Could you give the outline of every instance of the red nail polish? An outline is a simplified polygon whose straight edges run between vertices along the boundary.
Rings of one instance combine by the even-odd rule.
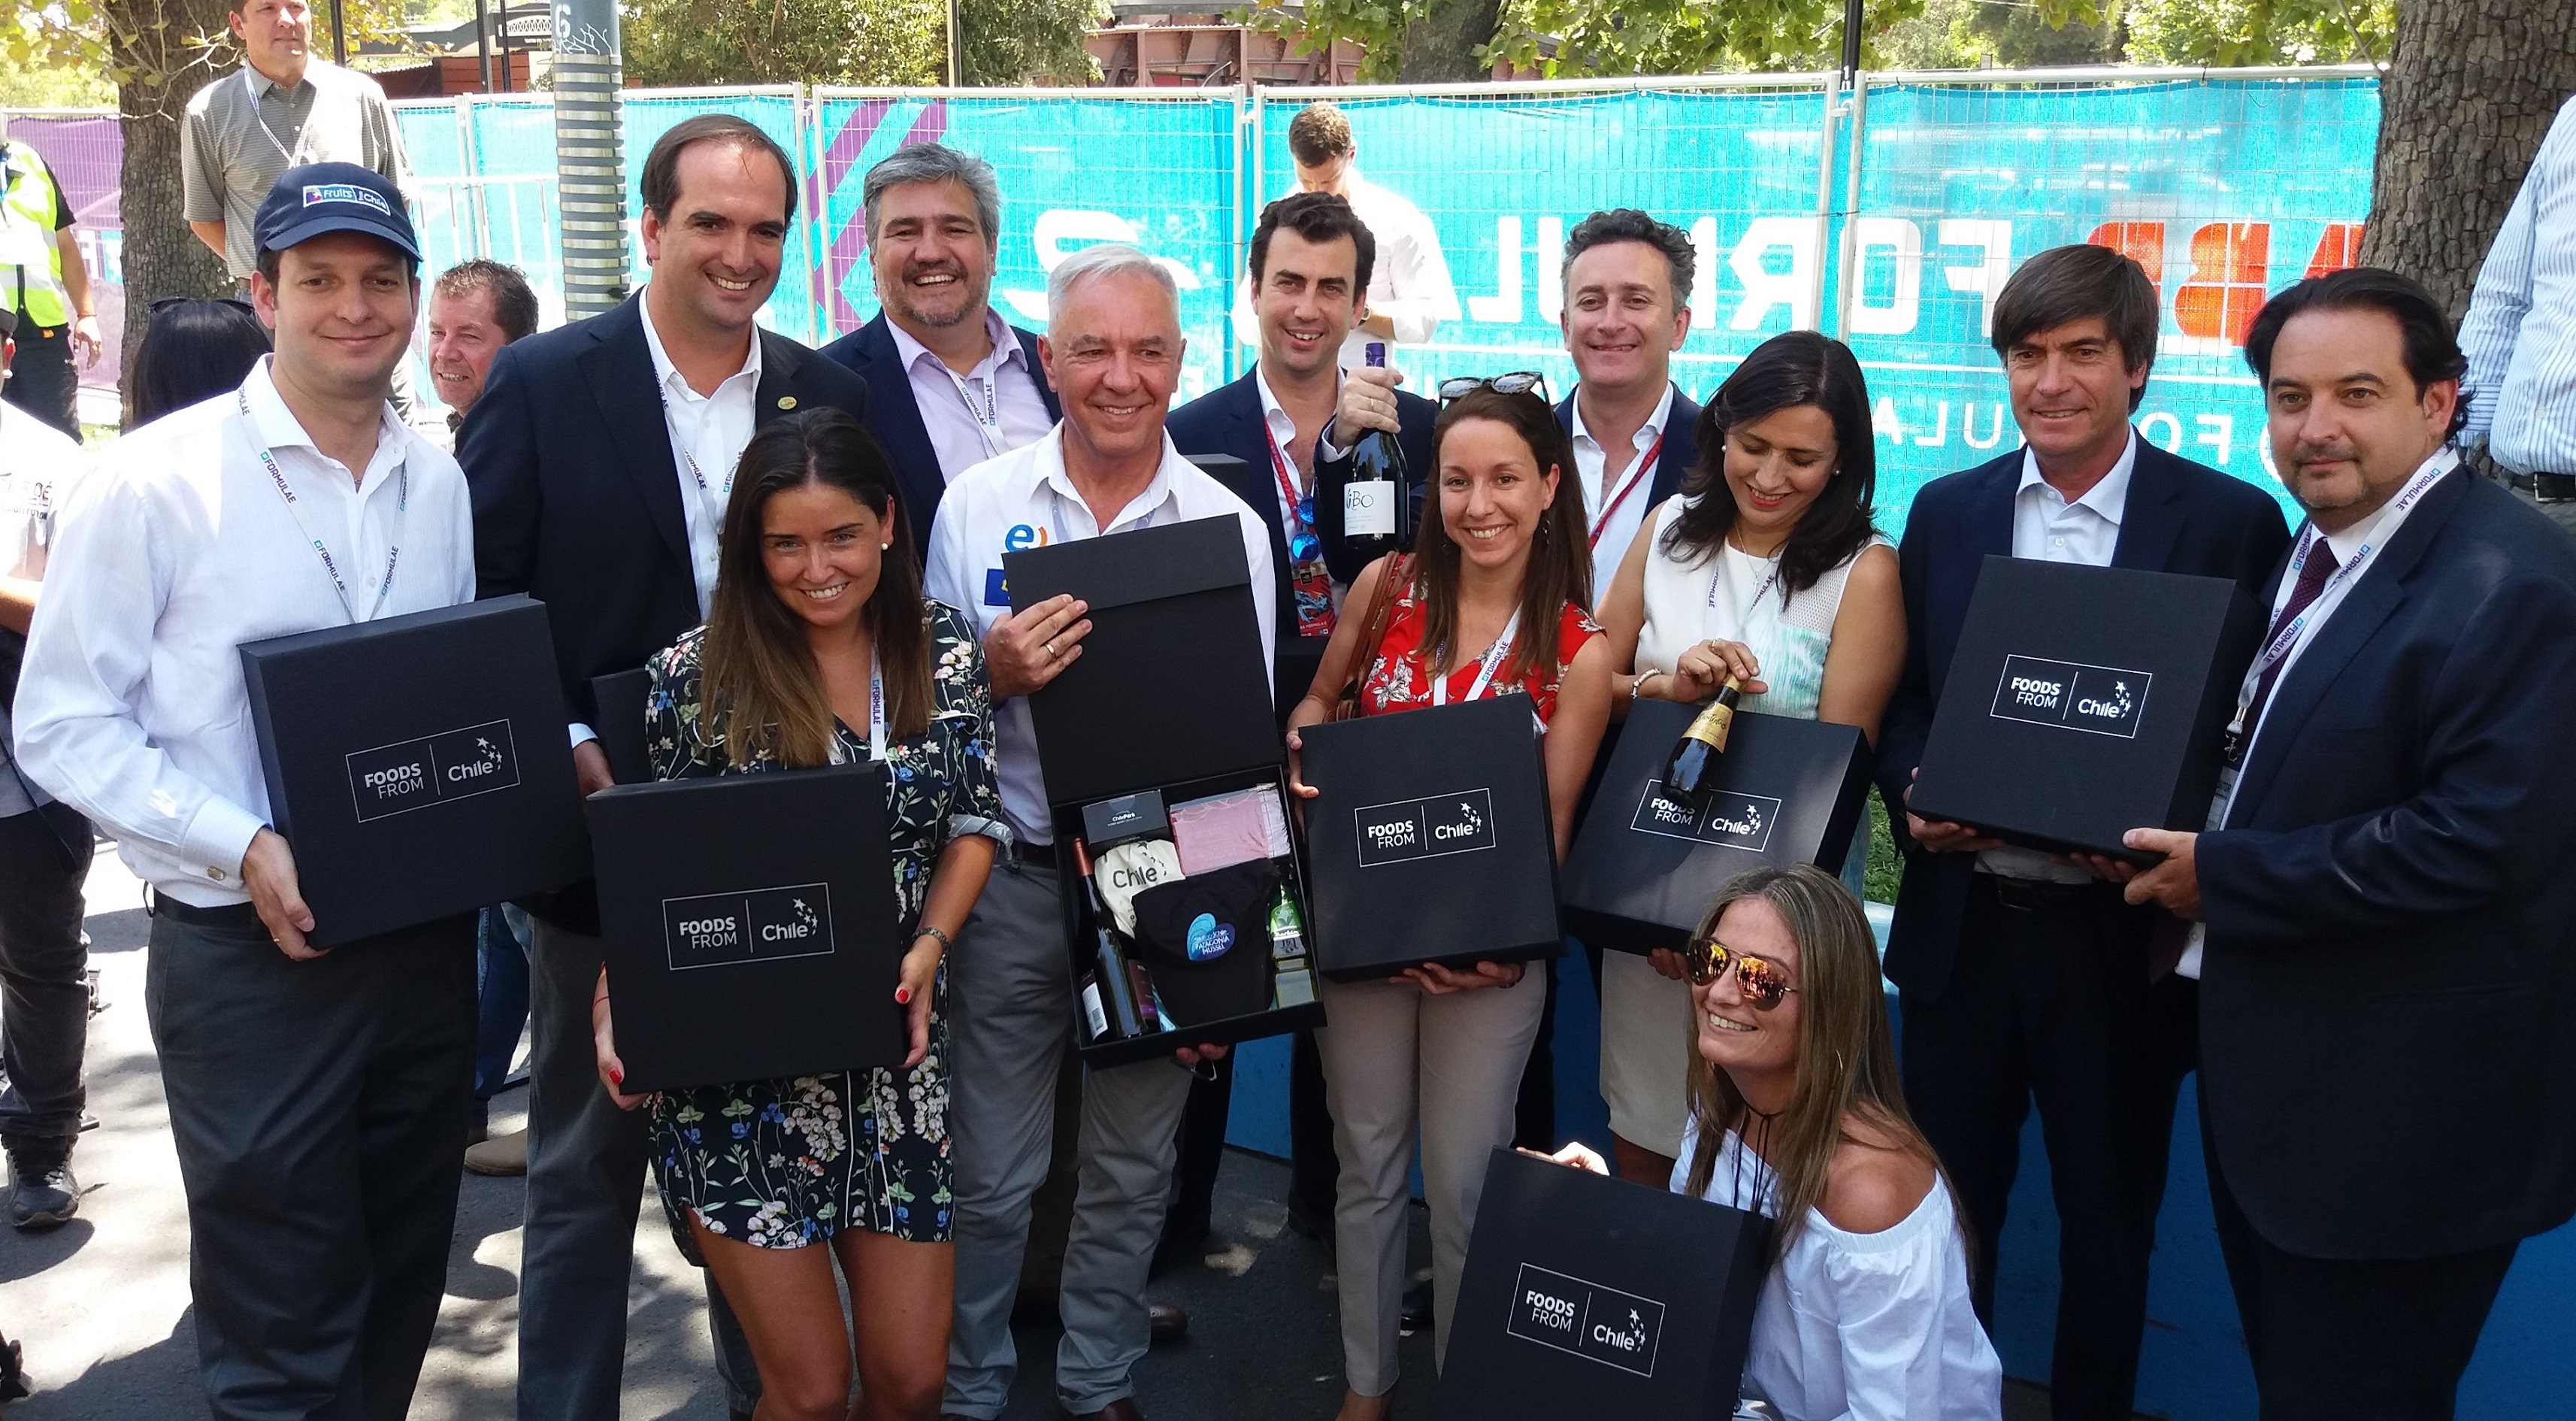
[[[911,997],[908,987],[899,987],[896,995],[896,999],[899,1005],[908,1005]]]
[[[612,1081],[622,1086],[623,1080],[623,1074],[621,1069],[612,1067],[610,1073]]]

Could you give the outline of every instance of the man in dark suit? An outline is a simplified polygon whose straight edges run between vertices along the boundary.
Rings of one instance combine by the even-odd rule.
[[[1695,435],[1701,408],[1671,380],[1671,356],[1686,339],[1691,318],[1687,303],[1697,257],[1687,232],[1633,208],[1596,212],[1575,226],[1563,243],[1561,326],[1579,381],[1557,410],[1558,420],[1571,437],[1593,547],[1593,603],[1597,608],[1635,535],[1652,509],[1677,491],[1697,459]]]
[[[2464,358],[2435,299],[2407,277],[2362,267],[2299,283],[2271,299],[2248,331],[2245,356],[2265,388],[2275,468],[2310,518],[2291,560],[2266,591],[2272,626],[2241,688],[2230,762],[2205,834],[2132,830],[2129,845],[2168,856],[2128,885],[2128,896],[2206,923],[2185,968],[2203,972],[2201,1106],[2213,1206],[2266,1421],[2445,1418],[2520,1239],[2554,1228],[2576,1211],[2576,961],[2568,928],[2576,897],[2576,549],[2546,517],[2459,466]]]
[[[1901,993],[1904,1093],[1959,1195],[1973,1247],[1975,1305],[1991,1327],[1996,1259],[2024,1121],[2035,1098],[2041,1115],[2060,1230],[2058,1307],[2051,1373],[2052,1414],[2061,1420],[2130,1416],[2156,1215],[2162,1196],[2174,1099],[2188,1065],[2192,986],[2152,949],[2157,919],[2088,869],[1983,837],[1972,827],[1904,817],[1905,866],[1885,966]],[[2026,448],[1926,485],[1913,503],[1899,553],[1909,635],[1905,667],[1883,723],[1878,762],[1881,791],[1893,809],[1904,806],[1984,557],[1993,554],[2221,577],[2258,589],[2288,541],[2279,506],[2255,486],[2163,452],[2129,427],[2154,358],[2160,305],[2138,264],[2104,247],[2070,245],[2032,256],[1995,299],[1992,330]]]
[[[655,145],[643,168],[643,241],[654,275],[646,290],[610,312],[512,344],[501,352],[459,436],[458,455],[472,489],[479,595],[529,594],[547,603],[584,794],[613,782],[593,725],[599,717],[590,678],[635,668],[703,619],[714,588],[717,539],[736,461],[759,421],[825,405],[865,416],[869,391],[854,374],[752,321],[776,282],[796,192],[787,155],[754,125],[712,113],[679,123]],[[646,1118],[617,1110],[596,1078],[589,1008],[602,957],[593,892],[587,884],[533,904],[531,1147],[520,1300],[520,1415],[533,1421],[615,1421],[624,1348],[627,1281],[647,1148]],[[757,1386],[747,1354],[718,1308],[717,1340],[741,1412]]]
[[[822,354],[861,376],[874,396],[866,423],[891,458],[918,548],[926,558],[934,513],[947,484],[974,464],[1035,442],[1062,416],[1039,359],[1036,333],[1010,326],[989,304],[998,240],[1001,201],[994,169],[979,157],[934,142],[905,145],[870,169],[863,182],[863,210],[870,260],[882,309],[868,324],[822,348]]]
[[[1336,607],[1359,565],[1343,546],[1341,508],[1315,495],[1317,466],[1334,458],[1331,434],[1346,383],[1337,361],[1344,340],[1363,318],[1375,253],[1375,237],[1340,196],[1313,191],[1280,198],[1265,208],[1250,243],[1249,277],[1261,348],[1254,371],[1173,411],[1165,427],[1184,456],[1224,455],[1206,468],[1261,517],[1271,537],[1278,612],[1274,700],[1281,723],[1309,688],[1337,618]],[[1174,1206],[1165,1218],[1164,1255],[1176,1256],[1206,1237],[1227,1122],[1232,1072],[1231,1058],[1217,1064],[1216,1077],[1196,1084],[1183,1121]],[[1314,1237],[1331,1219],[1337,1166],[1312,1033],[1298,1032],[1291,1049],[1292,1220]],[[1394,391],[1400,447],[1416,479],[1428,474],[1435,407],[1428,400]]]

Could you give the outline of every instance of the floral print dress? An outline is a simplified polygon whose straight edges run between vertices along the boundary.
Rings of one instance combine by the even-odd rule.
[[[744,1082],[660,1093],[651,1104],[653,1151],[662,1199],[684,1253],[696,1257],[685,1221],[692,1215],[711,1232],[762,1247],[795,1248],[853,1226],[913,1242],[945,1242],[951,1238],[953,1165],[947,1119],[950,1073],[944,966],[934,994],[927,1055],[918,1066]],[[942,603],[925,602],[933,678],[932,716],[925,734],[888,741],[889,817],[899,924],[907,934],[922,913],[935,863],[950,839],[977,833],[1008,844],[995,778],[992,703],[979,645],[968,618]],[[701,686],[702,626],[652,660],[647,743],[657,779],[689,778],[736,772],[723,747],[722,714],[704,707]],[[866,735],[836,722],[837,759],[862,762],[870,756]],[[763,758],[748,770],[776,768]]]

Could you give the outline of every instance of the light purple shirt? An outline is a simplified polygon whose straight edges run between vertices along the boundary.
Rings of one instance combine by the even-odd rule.
[[[887,325],[907,375],[911,392],[941,469],[944,486],[967,469],[1043,438],[1055,425],[1037,383],[1044,377],[1032,368],[1015,332],[988,306],[984,321],[993,349],[962,377],[890,318]]]

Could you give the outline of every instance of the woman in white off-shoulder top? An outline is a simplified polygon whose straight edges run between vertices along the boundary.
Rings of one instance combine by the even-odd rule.
[[[1784,1421],[1999,1421],[2001,1365],[1970,1303],[1968,1249],[1945,1178],[1903,1105],[1872,938],[1859,904],[1833,876],[1805,866],[1748,873],[1718,899],[1687,954],[1699,1032],[1690,1120],[1671,1189],[1783,1219],[1755,1314],[1743,1394],[1766,1400]],[[1556,1158],[1607,1172],[1602,1159],[1578,1144]]]

